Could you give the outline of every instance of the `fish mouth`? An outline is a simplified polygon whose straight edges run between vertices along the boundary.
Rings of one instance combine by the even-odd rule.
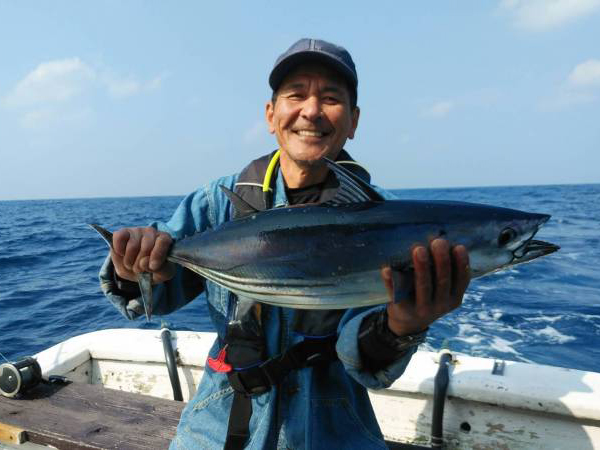
[[[555,252],[561,248],[558,245],[540,240],[533,239],[540,229],[551,217],[549,214],[539,214],[537,226],[529,238],[513,251],[513,263],[520,263],[529,261]]]
[[[533,237],[526,241],[522,245],[513,252],[513,263],[520,263],[532,260],[555,252],[559,250],[561,247],[555,244],[539,240],[535,240]]]

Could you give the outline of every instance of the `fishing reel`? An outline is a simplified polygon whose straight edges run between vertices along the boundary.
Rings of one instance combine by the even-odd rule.
[[[41,368],[36,359],[29,357],[13,363],[6,363],[0,364],[0,395],[11,398],[23,393],[39,384],[42,380],[42,373]]]

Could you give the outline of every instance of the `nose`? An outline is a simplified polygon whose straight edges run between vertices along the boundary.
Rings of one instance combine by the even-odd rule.
[[[313,121],[317,120],[321,116],[322,112],[321,103],[319,98],[315,95],[311,95],[306,98],[303,104],[302,111],[302,116],[308,120]]]

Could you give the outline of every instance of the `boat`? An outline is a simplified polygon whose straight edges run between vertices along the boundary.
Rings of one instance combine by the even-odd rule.
[[[437,426],[443,433],[443,443],[434,441],[433,445],[456,449],[600,449],[600,373],[543,365],[470,356],[449,351],[435,352],[418,350],[415,354],[403,376],[386,389],[368,391],[381,428],[390,448],[431,448],[432,427],[437,428],[433,416],[444,419]],[[34,355],[45,379],[54,380],[53,386],[68,381],[72,387],[47,391],[42,395],[11,398],[0,397],[0,448],[26,448],[28,436],[32,446],[51,445],[61,449],[60,439],[67,439],[59,428],[59,418],[46,427],[51,435],[45,442],[38,431],[26,428],[23,417],[43,409],[45,402],[56,408],[69,402],[64,396],[75,396],[91,412],[103,402],[113,407],[125,409],[124,418],[115,422],[126,427],[129,420],[138,428],[147,416],[150,431],[123,431],[110,448],[149,448],[141,434],[148,433],[148,439],[159,439],[152,448],[164,448],[174,434],[178,416],[185,403],[195,392],[204,371],[207,355],[216,335],[208,332],[170,331],[166,336],[173,349],[183,402],[173,400],[174,391],[166,361],[163,339],[166,330],[107,329],[76,336]],[[86,433],[78,432],[80,436],[104,437],[96,443],[86,441],[79,447],[72,443],[64,448],[109,448],[111,425],[106,425],[106,418],[95,414],[79,413]],[[434,379],[444,379],[441,363],[447,370],[447,387],[440,396]],[[161,437],[149,436],[162,426]]]

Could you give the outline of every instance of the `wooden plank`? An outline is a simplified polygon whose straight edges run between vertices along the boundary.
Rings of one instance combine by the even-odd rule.
[[[34,443],[54,446],[61,449],[105,449],[109,448],[130,449],[156,449],[167,448],[174,435],[184,403],[104,388],[98,385],[72,383],[64,386],[40,385],[19,399],[0,398],[0,422],[26,431],[28,440]]]
[[[0,423],[0,443],[9,444],[14,445],[23,443],[25,440],[25,431],[19,428],[14,427],[6,424]]]
[[[121,449],[125,450],[150,449],[167,449],[174,435],[184,403],[105,388],[99,385],[73,383],[65,386],[49,385],[40,385],[25,396],[18,399],[10,399],[0,396],[0,438],[4,430],[36,444],[50,445],[62,450],[80,450]],[[405,449],[418,450],[424,447],[388,442],[389,449]]]

